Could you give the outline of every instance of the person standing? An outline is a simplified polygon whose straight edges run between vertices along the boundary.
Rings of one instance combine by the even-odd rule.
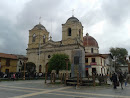
[[[13,82],[15,79],[15,72],[13,75]]]
[[[122,87],[124,80],[124,78],[122,73],[120,73],[119,76],[119,81],[121,85],[122,90],[123,89],[123,85]]]
[[[112,80],[114,87],[112,88],[117,89],[117,75],[114,73],[112,76]]]

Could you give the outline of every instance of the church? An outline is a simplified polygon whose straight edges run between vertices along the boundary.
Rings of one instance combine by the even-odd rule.
[[[74,55],[77,55],[77,53],[75,53],[76,49],[77,49],[81,50],[81,54],[80,52],[79,54],[81,58],[79,62],[80,62],[82,68],[82,72],[86,74],[82,76],[91,75],[92,73],[92,71],[97,73],[100,74],[102,69],[103,68],[106,70],[105,65],[104,59],[105,59],[101,54],[100,56],[98,48],[99,49],[97,41],[87,33],[86,36],[83,37],[83,28],[82,24],[76,17],[72,16],[73,17],[68,18],[66,22],[63,24],[62,25],[62,40],[60,41],[53,41],[51,35],[49,38],[49,33],[45,27],[40,23],[35,26],[30,30],[29,31],[29,39],[27,51],[28,62],[32,62],[35,63],[36,67],[36,71],[39,73],[44,73],[47,71],[47,67],[49,59],[53,56],[52,55],[57,53],[66,54],[69,56],[69,59],[72,64],[71,66],[73,66],[74,62]],[[71,68],[71,71],[76,69]],[[101,62],[101,64],[98,63]],[[104,74],[106,73],[105,71]],[[104,67],[102,67],[103,65]]]

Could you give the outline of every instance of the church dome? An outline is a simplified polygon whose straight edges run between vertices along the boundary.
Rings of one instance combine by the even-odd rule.
[[[46,30],[44,26],[43,25],[39,23],[40,24],[35,25],[33,29],[43,29],[41,30],[45,29]]]
[[[96,40],[91,36],[90,37],[88,33],[87,32],[86,36],[83,37],[83,45],[86,47],[97,47],[98,49],[98,44]]]
[[[75,17],[73,16],[69,18],[66,22],[79,22],[79,20]]]

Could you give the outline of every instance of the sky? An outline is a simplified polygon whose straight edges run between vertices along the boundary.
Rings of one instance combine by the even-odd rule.
[[[52,36],[52,40],[56,41],[60,41],[62,38],[62,24],[64,24],[68,18],[72,17],[72,10],[74,9],[73,13],[75,17],[79,19],[83,26],[83,35],[85,36],[87,32],[88,34],[97,40],[99,47],[99,52],[102,53],[109,53],[110,48],[113,47],[126,48],[130,55],[130,0],[0,0],[0,52],[2,53],[17,54],[25,55],[28,43],[29,37],[29,30],[30,30],[36,25],[40,22],[44,25],[48,32],[50,32],[50,36]],[[39,17],[41,17],[40,21]]]

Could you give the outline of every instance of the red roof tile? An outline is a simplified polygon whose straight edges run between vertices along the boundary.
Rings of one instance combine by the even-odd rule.
[[[90,46],[94,47],[98,47],[98,43],[97,42],[93,37],[89,36],[88,32],[86,35],[86,36],[83,37],[83,44],[85,47]]]
[[[0,58],[8,58],[13,59],[17,59],[17,56],[12,54],[10,54],[0,53]]]

